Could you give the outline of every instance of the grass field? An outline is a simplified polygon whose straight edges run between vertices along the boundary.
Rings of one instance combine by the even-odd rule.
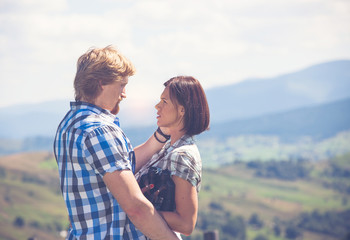
[[[205,138],[204,139],[200,138],[197,142],[202,158],[204,167],[216,167],[239,160],[241,161],[260,160],[264,161],[273,159],[280,160],[288,160],[292,158],[296,159],[300,158],[312,160],[324,160],[335,156],[344,154],[350,151],[350,131],[344,131],[328,139],[316,140],[306,136],[292,142],[284,142],[276,136],[245,135],[219,139]]]
[[[199,196],[200,200],[200,212],[214,213],[211,207],[213,203],[219,206],[227,213],[243,217],[246,222],[253,213],[257,213],[264,222],[264,227],[258,230],[247,226],[246,239],[252,240],[259,235],[263,235],[270,239],[284,239],[280,237],[275,237],[272,230],[272,226],[276,220],[283,221],[288,221],[296,217],[302,212],[310,212],[316,209],[321,212],[350,209],[350,196],[322,186],[325,181],[332,181],[319,174],[329,167],[329,162],[323,161],[313,163],[313,169],[308,179],[292,181],[285,181],[274,179],[259,178],[254,175],[254,170],[247,168],[244,163],[236,164],[229,164],[219,168],[204,169],[202,188]],[[35,236],[39,239],[60,239],[60,231],[66,229],[68,225],[66,210],[59,188],[57,166],[51,153],[43,152],[36,153],[26,153],[0,157],[0,239],[26,239]],[[316,240],[322,239],[322,235],[310,232],[303,232],[304,239]],[[347,157],[337,161],[345,169],[350,167],[349,158]],[[197,229],[191,239],[200,239],[203,233]]]
[[[316,163],[313,171],[310,178],[302,180],[292,181],[284,181],[273,179],[258,178],[254,176],[254,171],[246,168],[244,163],[228,165],[220,168],[205,171],[203,175],[203,190],[200,194],[200,210],[210,212],[210,205],[213,201],[219,204],[228,212],[243,216],[247,222],[252,213],[256,213],[261,217],[264,222],[266,227],[258,231],[251,228],[247,228],[247,239],[253,239],[258,234],[262,234],[270,239],[275,239],[271,230],[276,218],[282,221],[289,221],[295,218],[302,212],[310,212],[317,209],[320,212],[345,210],[350,208],[350,196],[346,194],[342,194],[331,189],[323,187],[323,178],[319,175],[324,169],[328,167],[328,163],[320,162],[321,167]],[[321,239],[319,234],[304,232],[305,239]],[[348,157],[343,163],[350,167],[350,160]]]
[[[55,163],[51,155],[43,152],[39,153],[19,154],[0,158],[0,167],[6,170],[5,177],[0,177],[0,222],[0,239],[27,239],[35,236],[39,239],[60,239],[59,232],[67,227],[67,217],[65,207],[58,186],[58,174],[56,169],[52,167]],[[16,219],[23,219],[24,226],[15,226]]]

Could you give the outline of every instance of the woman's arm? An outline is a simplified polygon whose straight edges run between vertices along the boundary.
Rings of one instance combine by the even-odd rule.
[[[146,142],[134,148],[136,162],[135,173],[138,172],[145,163],[150,160],[153,155],[154,154],[160,151],[160,150],[164,144],[157,141],[153,135],[146,141]]]
[[[198,200],[196,188],[191,184],[187,181],[177,176],[171,176],[176,186],[175,189],[175,194],[176,212],[160,212],[161,214],[172,230],[179,232],[187,236],[191,234],[195,227],[197,219],[198,205]]]
[[[138,172],[145,163],[150,160],[153,155],[154,154],[160,151],[167,139],[156,131],[155,132],[145,143],[144,143],[134,148],[136,163],[135,172]],[[166,133],[167,128],[162,128],[162,132],[165,131]],[[154,134],[156,134],[158,139],[158,141],[155,137]]]

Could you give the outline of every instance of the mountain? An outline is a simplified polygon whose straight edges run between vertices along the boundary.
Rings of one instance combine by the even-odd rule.
[[[234,159],[244,160],[255,159],[289,159],[291,156],[294,159],[299,157],[316,160],[350,152],[350,98],[325,104],[320,104],[310,107],[305,107],[284,112],[264,115],[259,117],[249,118],[242,120],[233,120],[223,123],[212,123],[209,130],[196,137],[202,154],[202,160],[208,165],[219,165],[230,162]],[[0,155],[7,155],[13,153],[33,151],[52,151],[54,136],[47,137],[37,136],[20,139],[0,139]],[[151,127],[123,128],[134,147],[141,144],[155,131],[156,126],[149,126]]]
[[[211,113],[211,121],[213,127],[216,124],[242,119],[252,118],[268,114],[288,111],[294,109],[312,106],[317,104],[326,103],[350,97],[350,70],[350,60],[339,60],[316,65],[297,72],[284,75],[268,79],[256,79],[246,80],[239,83],[226,86],[218,87],[206,90]],[[34,104],[17,105],[0,109],[0,138],[5,139],[21,139],[34,136],[45,136],[52,137],[55,133],[57,126],[69,108],[69,100],[59,100]],[[131,98],[122,102],[120,115],[121,121],[123,128],[142,128],[147,125],[150,126],[155,123],[155,110],[153,105],[144,103],[133,102]]]
[[[317,104],[329,102],[350,97],[350,60],[340,60],[320,64],[292,73],[268,79],[254,79],[246,80],[236,84],[214,88],[206,91],[211,113],[211,119],[213,123],[226,121],[236,119],[242,119],[259,116],[264,114],[284,111]]]
[[[238,120],[232,120],[227,122],[212,124],[211,129],[205,133],[203,137],[218,137],[223,138],[231,136],[244,135],[273,135],[278,137],[283,140],[294,140],[303,136],[308,136],[319,140],[331,137],[332,136],[339,132],[350,130],[350,98],[345,99],[325,104],[320,104],[310,107],[305,107],[280,113],[268,114],[262,116]]]
[[[70,108],[70,102],[69,98],[64,100],[57,100],[39,103],[16,105],[8,107],[0,108],[0,139],[8,138],[17,139],[21,139],[36,136],[41,136],[50,137],[54,136],[58,125]],[[121,103],[122,104],[120,113],[118,115],[122,120],[122,127],[131,127],[142,121],[139,119],[145,119],[139,127],[142,127],[146,125],[151,125],[155,120],[155,108],[152,106],[146,106],[141,104],[137,104],[133,102],[126,101]]]

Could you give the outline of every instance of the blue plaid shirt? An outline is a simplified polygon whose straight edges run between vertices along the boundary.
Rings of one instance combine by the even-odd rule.
[[[94,105],[82,102],[71,102],[71,109],[64,118],[60,124],[57,131],[54,144],[54,151],[58,166],[61,189],[67,208],[72,227],[69,230],[67,239],[145,239],[145,237],[130,221],[127,216],[111,193],[107,188],[103,180],[103,176],[108,172],[124,170],[134,170],[135,165],[133,148],[128,139],[119,126],[119,120],[113,114]]]

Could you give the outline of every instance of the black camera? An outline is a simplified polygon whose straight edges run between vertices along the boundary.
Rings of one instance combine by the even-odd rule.
[[[142,191],[145,196],[154,206],[157,210],[164,211],[174,211],[176,206],[175,205],[175,185],[171,177],[169,170],[165,169],[165,170],[155,167],[151,167],[146,174],[142,175],[139,181],[139,185]]]

